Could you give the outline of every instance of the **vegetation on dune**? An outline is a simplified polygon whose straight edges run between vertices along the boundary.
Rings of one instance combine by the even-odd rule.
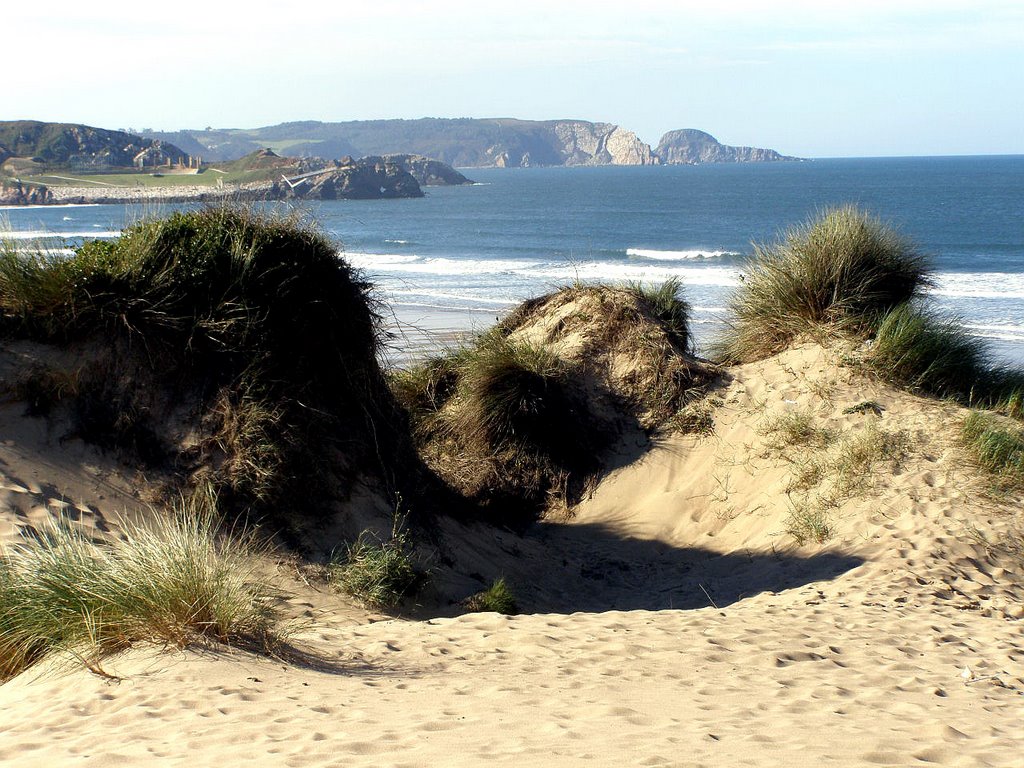
[[[998,476],[1010,484],[1021,484],[1024,480],[1024,430],[995,414],[979,411],[974,411],[969,414],[962,427],[962,438],[976,462],[984,469]]]
[[[754,258],[732,300],[733,320],[716,350],[719,357],[729,363],[752,362],[778,353],[803,335],[820,338],[839,337],[870,343],[856,354],[865,367],[898,386],[929,395],[952,398],[965,404],[993,407],[1016,417],[1024,416],[1024,371],[993,366],[985,343],[968,333],[957,319],[944,317],[927,307],[922,293],[931,283],[927,258],[911,243],[877,219],[851,205],[832,209],[788,232],[784,239],[768,246],[755,246]]]
[[[425,577],[415,565],[412,543],[408,531],[404,529],[403,521],[396,517],[390,537],[382,540],[370,531],[365,531],[339,556],[333,558],[328,570],[328,581],[333,587],[358,599],[369,607],[384,610],[395,608]]]
[[[793,468],[785,490],[789,506],[786,531],[801,545],[811,541],[823,543],[835,533],[830,512],[850,499],[870,492],[874,484],[873,473],[878,465],[887,462],[893,471],[899,468],[911,453],[912,441],[910,434],[904,430],[890,430],[872,422],[843,431],[819,425],[811,413],[804,411],[795,411],[767,421],[760,431],[767,436],[769,447],[781,451],[782,456]]]
[[[149,641],[182,647],[203,639],[269,652],[281,642],[272,605],[273,592],[258,573],[257,558],[260,550],[253,537],[220,531],[211,510],[180,505],[172,516],[154,516],[152,523],[127,525],[124,538],[100,542],[68,523],[55,523],[41,530],[36,538],[12,545],[0,554],[0,679],[10,678],[50,654],[69,654],[98,670],[103,656],[137,642]]]
[[[500,577],[492,582],[488,588],[469,597],[464,604],[468,612],[495,612],[507,615],[514,615],[518,609],[517,602],[513,592],[504,577]]]
[[[70,257],[0,249],[0,334],[91,350],[91,362],[77,371],[75,387],[58,386],[36,395],[40,403],[67,405],[79,436],[175,468],[194,487],[210,485],[227,509],[277,515],[281,520],[325,512],[297,500],[335,485],[342,496],[358,472],[369,473],[388,484],[409,478],[396,468],[415,464],[403,416],[391,396],[377,361],[378,319],[368,287],[338,254],[338,247],[313,228],[296,219],[225,206],[180,213],[132,225],[114,242],[88,241]],[[165,419],[182,412],[199,426],[200,441],[185,446],[173,443],[174,428]]]
[[[524,303],[497,326],[463,347],[396,374],[392,382],[396,395],[410,413],[414,435],[427,463],[453,487],[488,510],[488,520],[517,525],[532,520],[541,510],[569,505],[600,470],[605,452],[623,430],[654,430],[668,425],[705,432],[712,428],[705,414],[681,413],[714,373],[689,355],[688,308],[679,295],[679,284],[673,281],[661,287],[574,286]]]
[[[831,327],[859,333],[869,332],[875,317],[916,296],[930,282],[927,260],[917,248],[881,222],[853,206],[829,209],[818,217],[790,230],[784,239],[770,245],[755,245],[753,260],[731,302],[732,326],[720,345],[720,356],[731,362],[749,362],[782,352],[797,336]]]

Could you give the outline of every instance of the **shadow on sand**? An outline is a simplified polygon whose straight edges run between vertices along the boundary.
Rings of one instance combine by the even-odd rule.
[[[656,540],[625,538],[601,525],[540,523],[515,542],[506,541],[492,563],[505,576],[517,595],[522,613],[557,613],[706,608],[713,605],[722,608],[744,598],[763,592],[776,592],[834,578],[864,563],[863,558],[829,551],[807,557],[784,553],[760,554],[737,552],[724,554],[707,549],[674,547]]]

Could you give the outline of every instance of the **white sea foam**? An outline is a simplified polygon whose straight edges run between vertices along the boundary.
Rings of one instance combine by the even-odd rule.
[[[395,307],[418,308],[444,310],[454,311],[458,312],[492,314],[496,311],[501,311],[494,308],[458,306],[447,304],[434,304],[426,302],[422,302],[410,301],[406,302],[400,301],[394,301],[390,304]]]
[[[117,230],[73,232],[58,232],[43,230],[21,230],[0,233],[0,237],[9,240],[32,240],[36,241],[43,240],[90,238],[92,239],[113,238],[119,237],[121,232]]]
[[[933,295],[954,298],[1024,299],[1024,274],[1018,273],[987,272],[985,273],[941,273],[936,276],[936,286],[930,291]]]
[[[384,242],[394,244],[409,244],[410,241],[403,239],[385,239]]]
[[[396,290],[391,292],[391,296],[414,297],[426,297],[434,299],[445,299],[457,302],[464,302],[483,303],[503,305],[513,305],[519,302],[513,299],[476,295],[471,295],[465,292],[455,293],[414,288],[407,290]]]
[[[995,340],[1021,342],[1024,341],[1024,325],[1014,324],[982,324],[968,323],[964,326],[969,332],[981,337]]]
[[[539,266],[529,272],[531,276],[557,280],[614,281],[663,281],[673,278],[679,278],[684,288],[695,285],[718,287],[734,287],[740,283],[740,270],[726,267],[696,267],[640,265],[599,262],[586,262],[572,265],[557,264],[547,264]]]
[[[693,267],[647,264],[603,262],[556,262],[520,259],[468,259],[391,254],[345,253],[345,257],[353,266],[378,275],[397,274],[452,277],[490,275],[510,275],[547,281],[575,280],[596,281],[663,281],[674,277],[680,279],[684,286],[693,285],[731,287],[739,284],[739,269],[725,267]]]
[[[712,259],[730,255],[739,255],[729,251],[704,249],[684,250],[663,250],[632,248],[627,248],[626,253],[628,257],[647,259],[659,261],[678,261]]]

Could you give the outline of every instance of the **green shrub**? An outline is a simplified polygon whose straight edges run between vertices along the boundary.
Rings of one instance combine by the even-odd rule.
[[[343,556],[334,560],[329,568],[328,581],[337,589],[355,597],[371,608],[388,609],[396,607],[418,582],[420,578],[414,566],[412,547],[408,532],[400,529],[400,523],[396,520],[391,537],[382,541],[370,531],[364,531],[355,542],[348,546]]]
[[[768,245],[754,245],[754,258],[732,300],[733,324],[719,345],[718,353],[729,362],[748,362],[781,352],[800,334],[831,326],[862,333],[869,331],[875,316],[914,297],[930,281],[926,259],[914,246],[884,224],[854,206],[831,208],[803,225],[791,229],[781,241]]]
[[[141,641],[168,643],[181,647],[201,638],[263,650],[272,650],[279,639],[275,633],[271,590],[258,573],[257,556],[260,550],[252,536],[220,532],[209,510],[181,507],[171,516],[155,516],[151,524],[127,524],[124,539],[100,542],[68,524],[54,524],[42,530],[37,538],[8,547],[0,557],[0,677],[10,677],[50,653],[69,653],[91,664],[98,664],[103,655]]]
[[[495,612],[507,615],[511,615],[517,612],[517,602],[513,593],[505,579],[501,577],[493,581],[488,588],[472,596],[465,601],[465,608],[471,612]]]

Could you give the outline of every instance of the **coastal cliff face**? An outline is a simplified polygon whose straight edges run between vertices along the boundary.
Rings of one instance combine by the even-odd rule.
[[[0,187],[0,205],[41,205],[53,203],[53,195],[47,187],[38,185],[25,185],[16,181],[5,181]]]
[[[583,121],[555,122],[552,127],[554,135],[561,144],[560,152],[563,156],[563,165],[649,165],[657,163],[650,146],[639,140],[635,133],[615,125],[604,123],[591,123]]]
[[[739,147],[724,145],[708,133],[693,129],[680,129],[664,134],[654,152],[664,164],[685,164],[792,161],[799,158],[784,156],[771,149],[748,147]]]
[[[250,130],[218,130],[147,133],[149,137],[176,141],[212,160],[232,160],[267,145],[282,145],[281,152],[295,157],[359,155],[381,156],[408,154],[427,156],[456,167],[519,167],[573,165],[646,165],[659,163],[650,147],[629,130],[612,124],[573,120],[531,121],[506,118],[488,119],[456,119],[424,118],[416,120],[385,120],[330,123],[313,122],[289,123]]]

